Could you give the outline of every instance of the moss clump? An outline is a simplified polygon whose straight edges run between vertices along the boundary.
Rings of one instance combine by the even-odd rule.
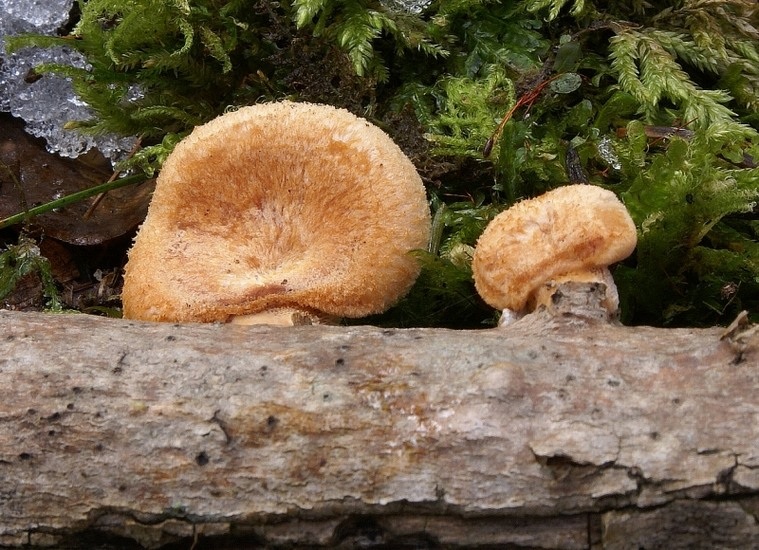
[[[52,274],[50,262],[40,254],[40,250],[35,241],[29,237],[22,235],[17,243],[0,252],[0,300],[6,298],[22,280],[31,278],[38,280],[46,301],[45,306],[47,310],[58,312],[63,310],[58,289]]]

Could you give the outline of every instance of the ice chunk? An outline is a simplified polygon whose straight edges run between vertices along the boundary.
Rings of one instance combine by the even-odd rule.
[[[622,165],[616,152],[612,140],[607,136],[603,136],[598,142],[596,146],[600,157],[613,169],[618,171],[622,169]]]
[[[401,11],[405,11],[412,14],[420,14],[431,4],[432,0],[382,0],[382,4],[391,9]]]
[[[117,136],[92,136],[73,130],[63,129],[66,123],[73,120],[87,120],[93,116],[88,106],[77,97],[68,79],[54,75],[36,76],[32,68],[42,63],[57,63],[82,68],[87,68],[86,62],[78,52],[64,47],[45,49],[27,48],[11,54],[5,54],[4,37],[24,33],[34,33],[53,34],[67,23],[74,0],[0,0],[0,111],[10,112],[26,121],[26,131],[35,136],[44,138],[50,151],[68,157],[75,157],[96,146],[108,157],[114,160],[121,158],[133,147],[136,138],[124,138]]]
[[[0,12],[3,16],[0,20],[0,37],[21,32],[32,31],[45,34],[51,34],[67,22],[73,4],[73,0],[0,0]]]

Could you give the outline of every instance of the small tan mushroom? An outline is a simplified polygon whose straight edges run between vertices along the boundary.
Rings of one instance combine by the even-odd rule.
[[[568,185],[553,190],[537,198],[520,202],[496,216],[486,228],[477,243],[472,266],[476,289],[484,300],[493,307],[504,310],[503,324],[547,303],[557,285],[565,281],[602,283],[607,287],[605,307],[612,313],[618,310],[618,294],[608,266],[629,256],[637,244],[637,235],[635,225],[626,209],[613,192],[591,185]]]
[[[217,321],[289,323],[295,318],[308,321],[329,317],[359,317],[384,311],[409,290],[420,270],[410,251],[427,246],[430,218],[424,187],[412,163],[386,134],[372,124],[342,109],[306,103],[281,102],[249,106],[219,117],[193,131],[175,149],[164,164],[146,220],[137,235],[126,266],[122,296],[125,318],[177,322],[208,322]]]

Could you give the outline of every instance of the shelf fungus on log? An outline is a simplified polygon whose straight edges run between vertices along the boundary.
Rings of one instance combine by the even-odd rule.
[[[478,240],[473,260],[473,271],[476,289],[488,304],[504,311],[500,324],[505,324],[541,306],[552,308],[558,298],[558,289],[582,288],[601,295],[600,311],[608,318],[615,318],[619,304],[617,290],[608,266],[629,256],[637,244],[636,226],[626,209],[613,192],[595,186],[579,184],[560,187],[534,199],[519,202],[494,218]]]
[[[420,270],[410,251],[427,246],[430,219],[424,186],[411,161],[381,129],[346,111],[328,106],[286,101],[248,106],[221,116],[196,129],[178,145],[163,166],[146,220],[136,238],[126,268],[123,296],[125,317],[142,320],[188,322],[232,321],[245,323],[302,324],[331,317],[360,317],[384,311],[409,290]]]

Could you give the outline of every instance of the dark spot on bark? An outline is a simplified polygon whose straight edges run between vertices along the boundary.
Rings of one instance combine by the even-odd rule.
[[[76,386],[72,388],[72,392],[75,394],[79,394],[82,393],[83,389],[80,387]]]
[[[112,370],[112,373],[118,375],[122,373],[122,369],[119,365]]]
[[[714,448],[711,448],[707,449],[701,449],[697,451],[698,456],[699,455],[714,455],[719,453],[721,449]]]
[[[338,358],[335,362],[335,366],[341,367],[342,366],[345,364],[345,360],[342,358]]]
[[[125,492],[127,489],[126,485],[122,485],[124,484],[118,486],[118,491],[121,492]]]
[[[268,371],[268,366],[264,365],[259,368],[259,373],[261,377],[266,376],[266,375]]]
[[[323,395],[323,399],[324,401],[328,401],[331,397],[332,396],[328,393],[324,393]]]
[[[32,457],[31,453],[23,452],[18,455],[18,458],[23,461],[30,460]]]
[[[681,404],[681,402],[680,398],[673,398],[672,400],[672,404],[677,406]]]
[[[232,437],[228,429],[226,422],[221,418],[218,415],[220,411],[216,410],[211,420],[216,423],[222,432],[225,438],[225,442],[228,444],[232,442]]]
[[[541,457],[538,459],[543,458],[543,462],[545,466],[552,467],[560,467],[573,466],[574,462],[569,457],[562,455],[553,455],[546,457]]]
[[[94,446],[94,450],[98,452],[102,452],[104,449],[104,448],[103,444],[99,443]]]
[[[278,424],[279,420],[276,416],[272,415],[271,415],[267,418],[266,423],[267,427],[269,430],[273,430]]]
[[[61,418],[61,414],[58,412],[54,412],[54,413],[48,416],[47,419],[49,421],[56,421],[60,419]]]
[[[73,403],[69,403],[69,405],[68,403],[66,407],[67,409],[68,410],[72,410],[74,409],[74,405]]]
[[[33,415],[37,413],[36,409],[31,408],[27,410],[27,414],[32,415]]]
[[[48,436],[52,437],[56,435],[59,433],[54,430],[49,430],[48,432]]]
[[[383,329],[382,334],[386,336],[391,336],[395,335],[395,331],[390,329],[386,330],[384,330]]]
[[[195,458],[196,463],[200,466],[204,466],[208,464],[209,460],[209,458],[205,451],[201,451]]]
[[[661,437],[660,436],[659,432],[655,431],[654,431],[650,433],[649,436],[652,440],[657,440]]]
[[[172,335],[167,335],[165,339],[167,341],[174,341],[176,340],[176,336]]]
[[[720,471],[717,476],[717,483],[721,484],[728,488],[732,485],[733,481],[734,472],[735,468],[734,467],[730,467]]]
[[[607,384],[612,387],[616,387],[620,386],[621,382],[618,380],[613,379],[609,379],[608,381],[607,379]]]

